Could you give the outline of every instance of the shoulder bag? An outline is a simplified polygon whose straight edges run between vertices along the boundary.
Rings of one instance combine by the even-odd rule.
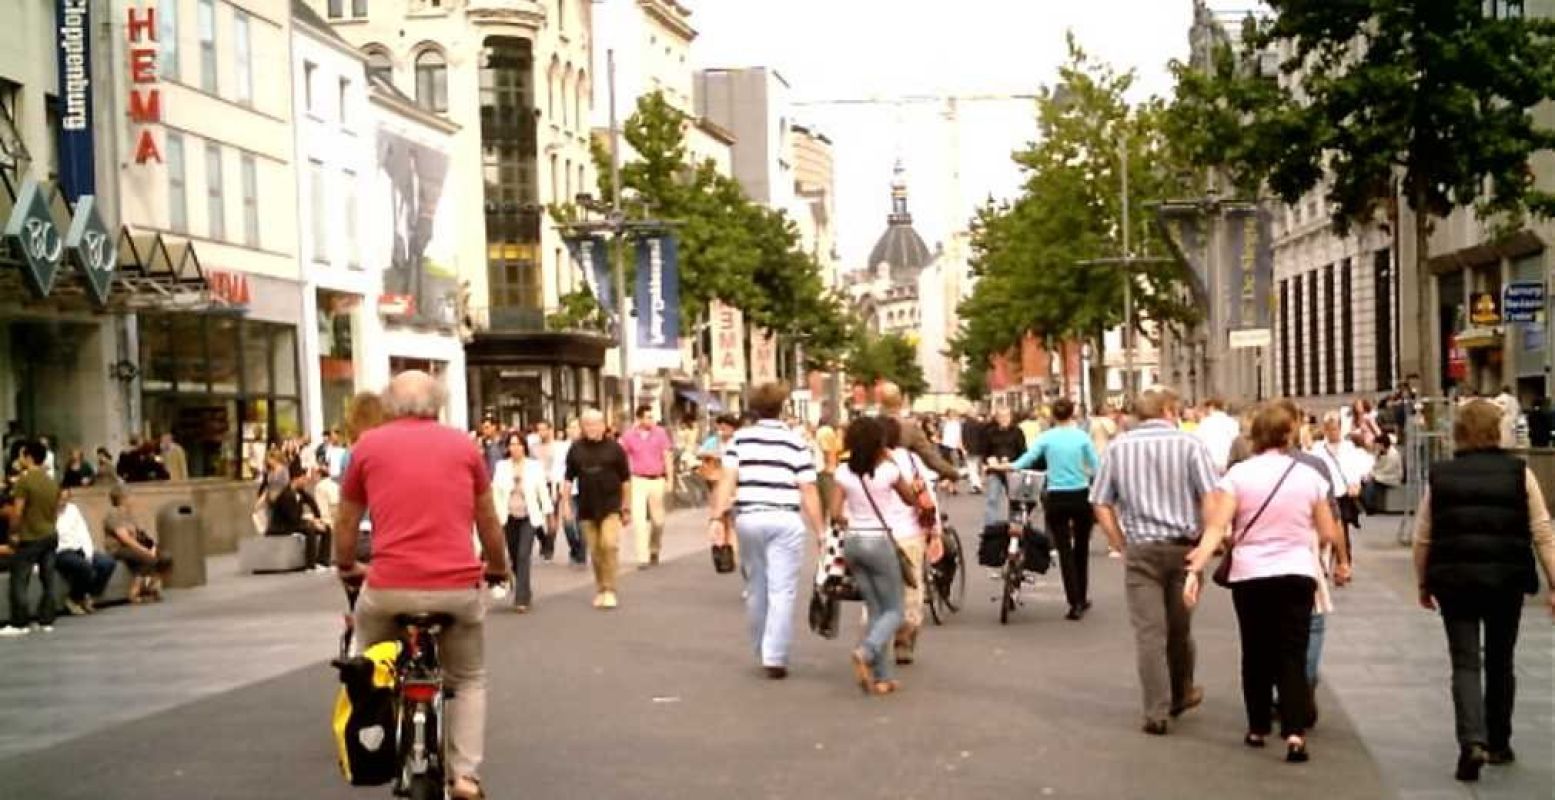
[[[1230,576],[1233,564],[1234,551],[1238,541],[1246,535],[1261,517],[1297,464],[1295,459],[1291,458],[1290,463],[1262,504],[1241,531],[1241,536],[1234,536],[1228,541],[1226,552],[1212,575],[1214,583],[1223,587],[1230,588]]]
[[[930,532],[937,528],[939,523],[938,510],[928,486],[919,469],[916,458],[909,450],[908,455],[909,463],[913,471],[913,478],[911,484],[915,497],[914,509],[920,528],[926,532]]]
[[[888,539],[891,543],[895,552],[899,565],[904,585],[908,588],[915,589],[919,586],[918,577],[911,561],[903,549],[897,542],[889,526],[884,519],[880,510],[869,489],[867,481],[861,480],[861,484],[865,495],[871,507],[882,526]]]

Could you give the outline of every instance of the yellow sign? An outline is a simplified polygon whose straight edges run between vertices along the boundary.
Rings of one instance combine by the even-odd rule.
[[[1492,326],[1501,324],[1501,317],[1496,294],[1488,292],[1472,293],[1470,300],[1470,321],[1473,326]]]

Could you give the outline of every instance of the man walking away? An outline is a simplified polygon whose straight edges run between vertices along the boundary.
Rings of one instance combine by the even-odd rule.
[[[939,448],[929,441],[918,422],[905,413],[905,398],[899,386],[891,382],[884,382],[878,390],[882,416],[899,419],[901,436],[899,446],[919,456],[927,467],[935,473],[942,482],[953,483],[959,476],[959,469],[941,454]]]
[[[964,424],[959,412],[953,409],[947,412],[946,417],[941,426],[940,435],[940,446],[948,461],[957,467],[958,479],[960,469],[966,462],[966,453],[964,437]],[[951,487],[951,493],[956,494],[958,480],[953,479]]]
[[[617,608],[616,582],[619,536],[623,525],[630,517],[632,478],[626,453],[617,442],[605,438],[605,416],[595,408],[584,411],[581,422],[583,437],[573,443],[568,452],[564,475],[565,479],[560,495],[561,515],[564,521],[574,517],[580,523],[593,567],[596,589],[593,607],[607,610]]]
[[[23,446],[20,459],[22,471],[12,490],[19,522],[15,550],[10,562],[10,596],[11,618],[9,626],[0,630],[0,636],[19,636],[29,632],[33,617],[27,602],[27,591],[33,569],[37,569],[42,586],[42,594],[35,619],[41,631],[52,632],[55,615],[54,598],[55,561],[58,539],[56,528],[60,491],[58,485],[45,473],[42,464],[46,456],[46,447],[40,442],[32,439]]]
[[[674,473],[674,447],[669,434],[655,422],[653,408],[647,404],[636,408],[636,424],[620,436],[620,446],[625,452],[631,472],[630,513],[635,536],[638,569],[658,565],[665,521],[664,497]]]
[[[1225,404],[1221,399],[1212,397],[1203,402],[1204,413],[1194,432],[1207,447],[1217,475],[1224,474],[1228,467],[1231,448],[1241,433],[1239,422],[1225,412]]]
[[[756,425],[737,431],[723,456],[725,479],[720,481],[708,513],[715,537],[726,540],[724,516],[732,510],[745,567],[747,616],[750,635],[758,657],[769,679],[786,678],[795,604],[806,550],[807,531],[818,538],[822,530],[820,503],[816,489],[817,469],[802,436],[779,421],[790,392],[786,384],[772,383],[759,386],[749,395],[748,406],[759,417]]]
[[[1075,404],[1067,398],[1059,398],[1053,405],[1055,426],[1042,433],[1032,447],[1011,466],[1016,470],[1027,470],[1045,458],[1047,469],[1046,523],[1059,553],[1061,571],[1069,609],[1065,619],[1078,622],[1090,607],[1088,596],[1089,544],[1094,518],[1089,496],[1091,476],[1097,472],[1099,459],[1088,434],[1079,429],[1074,418]]]
[[[815,436],[816,446],[820,453],[820,462],[816,485],[821,502],[823,518],[829,525],[830,521],[829,499],[834,485],[834,478],[843,450],[843,441],[834,405],[828,402],[825,406]]]
[[[1195,650],[1191,634],[1191,614],[1183,599],[1187,555],[1197,543],[1206,506],[1215,489],[1216,475],[1208,449],[1198,437],[1178,431],[1179,396],[1167,387],[1154,387],[1141,393],[1135,404],[1140,424],[1126,435],[1110,443],[1089,495],[1099,522],[1113,547],[1124,552],[1126,600],[1135,634],[1139,674],[1143,691],[1144,733],[1166,735],[1168,716],[1177,716],[1202,702],[1203,690],[1193,685]]]
[[[355,444],[342,486],[335,557],[340,576],[349,585],[365,584],[356,605],[355,633],[363,646],[397,638],[399,614],[443,613],[453,618],[440,637],[441,668],[447,687],[448,795],[455,800],[473,800],[485,796],[477,777],[484,750],[486,711],[482,578],[503,580],[509,571],[484,459],[464,433],[436,422],[447,396],[441,384],[425,372],[410,370],[394,376],[383,396],[391,421],[368,432]],[[356,537],[363,514],[369,510],[373,519],[373,561],[368,569],[356,563]],[[485,562],[477,554],[469,532],[477,529]]]

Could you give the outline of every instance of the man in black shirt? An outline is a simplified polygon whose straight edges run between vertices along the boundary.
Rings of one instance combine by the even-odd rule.
[[[618,541],[621,528],[629,519],[631,474],[626,454],[618,443],[605,437],[605,421],[602,412],[590,409],[581,416],[582,438],[575,442],[568,451],[563,485],[560,494],[560,515],[563,520],[574,518],[580,523],[593,567],[596,586],[595,608],[612,609],[618,605],[615,589]],[[575,510],[572,489],[575,485],[577,489]]]
[[[306,491],[307,473],[295,462],[289,469],[290,481],[272,502],[269,525],[266,531],[266,536],[278,536],[301,535],[305,537],[306,546],[305,567],[315,569],[327,569],[331,542],[330,534],[314,498]]]

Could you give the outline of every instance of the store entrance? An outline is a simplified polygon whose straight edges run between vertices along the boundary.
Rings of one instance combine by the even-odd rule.
[[[108,444],[109,420],[105,412],[104,394],[118,388],[99,367],[103,337],[109,335],[107,326],[99,323],[43,319],[0,319],[0,416],[8,428],[28,437],[46,436],[61,462],[73,448],[81,448],[89,457],[96,447]]]

